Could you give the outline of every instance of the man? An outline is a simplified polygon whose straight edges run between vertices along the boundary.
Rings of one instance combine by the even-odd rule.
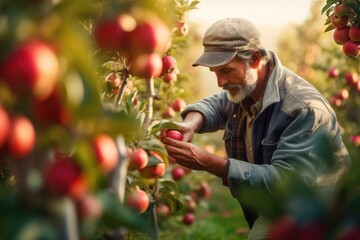
[[[183,143],[169,138],[162,138],[170,158],[174,159],[177,163],[192,169],[207,171],[223,179],[224,185],[228,185],[232,195],[242,204],[241,197],[242,190],[246,187],[260,188],[270,192],[274,183],[284,179],[287,173],[297,173],[307,184],[325,185],[334,184],[343,173],[350,163],[349,156],[341,137],[341,131],[334,112],[322,95],[309,83],[282,65],[276,54],[263,48],[260,38],[260,32],[251,22],[240,18],[228,18],[215,23],[208,28],[203,39],[204,52],[195,62],[192,66],[204,66],[216,74],[218,85],[223,91],[190,105],[182,112],[183,122],[178,124],[184,136]],[[216,131],[224,128],[224,138],[227,155],[227,159],[211,154],[203,149],[190,143],[194,133],[202,133]],[[332,144],[335,165],[331,173],[324,171],[326,164],[316,147],[320,137],[325,135]],[[244,213],[251,229],[249,239],[257,239],[266,238],[266,230],[262,230],[263,221],[254,214],[253,210],[243,206]]]

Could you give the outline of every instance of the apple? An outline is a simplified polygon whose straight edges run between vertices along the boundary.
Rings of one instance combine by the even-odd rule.
[[[78,199],[86,192],[87,185],[79,167],[74,161],[71,157],[65,154],[56,154],[54,161],[49,164],[46,168],[44,172],[44,184],[47,190],[51,193],[55,195],[69,195]]]
[[[177,67],[177,62],[175,58],[172,56],[170,55],[166,55],[162,57],[162,59],[163,69],[162,74],[173,72]]]
[[[176,113],[172,107],[169,106],[168,105],[162,114],[162,117],[167,118],[171,118],[176,116]]]
[[[168,204],[164,203],[158,203],[156,206],[156,213],[157,217],[162,218],[162,219],[170,217],[171,211],[171,210]]]
[[[134,188],[129,191],[126,200],[127,205],[139,213],[143,213],[144,212],[148,209],[150,202],[150,198],[147,192],[139,188],[139,186],[135,186]]]
[[[350,39],[349,34],[350,27],[343,27],[341,28],[336,28],[333,33],[333,38],[336,44],[337,43],[339,45],[343,45],[344,43]]]
[[[185,210],[189,212],[195,212],[196,208],[197,208],[197,204],[195,200],[191,197],[187,198],[185,200]]]
[[[118,75],[114,72],[113,72],[107,76],[107,81],[109,81],[113,89],[114,88],[118,88],[120,86],[121,82],[121,80]]]
[[[35,145],[36,138],[36,134],[35,129],[31,121],[26,117],[22,115],[15,115],[11,121],[11,125],[7,143],[8,149],[10,155],[16,158],[20,158],[25,156],[29,154],[33,149]]]
[[[358,146],[360,146],[360,135],[351,135],[350,137],[350,141],[353,145]]]
[[[299,235],[299,228],[293,218],[287,216],[283,216],[274,221],[274,222],[271,227],[270,225],[269,236],[268,240],[280,240],[293,239],[297,239],[298,233]]]
[[[353,13],[351,8],[344,4],[344,3],[341,3],[337,4],[334,8],[334,14],[339,15],[351,15]]]
[[[193,224],[193,223],[195,220],[195,215],[192,213],[185,213],[183,217],[182,221],[185,225],[189,225]]]
[[[358,73],[352,72],[346,72],[344,76],[345,78],[346,83],[351,86],[355,86],[359,80],[359,78],[357,74]]]
[[[116,144],[114,140],[108,135],[104,133],[101,133],[96,136],[92,141],[92,147],[94,151],[97,160],[101,169],[105,171],[106,172],[111,172],[116,166],[118,162],[119,156],[118,149]]]
[[[335,28],[342,28],[346,26],[347,26],[347,25],[349,18],[348,16],[344,15],[338,16],[340,15],[334,14],[333,14],[330,19],[332,24]]]
[[[173,82],[177,80],[177,76],[176,72],[173,71],[173,72],[164,73],[162,76],[162,78],[165,83],[169,83]]]
[[[176,24],[176,34],[181,37],[183,37],[187,35],[189,31],[189,27],[186,21],[182,20],[178,20]]]
[[[174,100],[172,104],[172,109],[173,107],[174,111],[179,112],[183,110],[187,105],[185,101],[182,99],[180,98],[178,98]]]
[[[95,196],[91,194],[88,194],[82,198],[77,204],[77,206],[79,213],[80,216],[85,219],[95,219],[101,216],[101,215],[103,211],[103,207],[101,203]]]
[[[128,48],[128,38],[131,32],[135,29],[136,25],[136,21],[130,14],[124,13],[117,16],[110,18],[102,19],[95,23],[93,34],[95,41],[100,48],[104,50],[115,51],[119,51],[126,52]]]
[[[348,90],[344,88],[345,89],[343,89],[336,95],[340,100],[344,100],[348,99],[349,95],[349,94]]]
[[[10,118],[6,110],[6,109],[1,106],[0,107],[0,148],[4,145],[7,140],[9,133],[9,131],[11,124]]]
[[[170,44],[170,33],[168,28],[163,21],[156,17],[150,17],[141,22],[139,22],[135,29],[131,33],[129,37],[129,41],[130,49],[131,54],[156,53],[161,53],[166,51]]]
[[[35,118],[39,123],[44,124],[58,124],[65,125],[69,123],[71,118],[71,115],[64,105],[61,94],[56,86],[51,94],[47,98],[40,100],[34,101],[33,111]]]
[[[333,106],[340,107],[342,105],[342,101],[339,97],[335,96],[331,96],[329,100],[330,104]]]
[[[144,168],[139,170],[139,174],[143,177],[149,179],[149,178],[153,178],[162,177],[165,173],[166,169],[166,165],[164,162],[164,161],[161,156],[156,153],[152,151],[150,154],[151,156],[156,158],[162,162],[155,164],[157,165],[148,166]]]
[[[186,174],[184,169],[181,167],[174,167],[172,170],[171,174],[173,179],[176,181],[181,180],[185,175]]]
[[[130,73],[133,75],[143,78],[147,78],[158,77],[161,75],[162,69],[162,62],[161,58],[158,54],[154,53],[150,53],[152,54],[147,54],[137,55],[130,58]]]
[[[356,58],[360,56],[360,43],[357,43],[350,40],[349,40],[345,42],[343,46],[343,51],[347,57]]]
[[[59,63],[56,55],[52,48],[47,43],[37,40],[33,40],[21,44],[5,59],[0,64],[0,76],[8,85],[12,91],[20,96],[33,96],[37,99],[43,99],[49,96],[57,83],[60,71]]]
[[[211,197],[212,193],[211,187],[210,186],[206,181],[202,180],[200,183],[198,192],[201,198],[202,197],[206,199],[209,199]]]
[[[183,140],[183,136],[181,132],[177,130],[171,129],[169,130],[167,130],[166,133],[166,137],[168,137],[174,139],[178,141],[182,141]]]
[[[149,161],[149,158],[147,152],[142,148],[136,148],[129,156],[129,162],[128,169],[131,170],[142,169],[146,167]]]
[[[349,35],[350,39],[354,42],[360,42],[360,26],[352,26],[349,31]]]

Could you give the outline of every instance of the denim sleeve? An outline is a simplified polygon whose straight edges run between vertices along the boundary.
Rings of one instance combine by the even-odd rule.
[[[260,188],[271,192],[272,186],[276,181],[280,181],[285,179],[287,173],[292,172],[300,175],[308,184],[319,184],[322,178],[326,180],[327,184],[334,182],[346,171],[350,164],[349,156],[341,138],[340,129],[335,118],[326,113],[321,110],[311,108],[300,111],[297,117],[285,130],[276,144],[276,148],[271,159],[271,164],[258,165],[230,158],[229,163],[228,182],[230,190],[233,196],[239,200],[243,187]],[[325,139],[333,145],[328,149],[321,149],[319,143]],[[325,151],[333,150],[334,160],[328,159]]]
[[[197,102],[193,104],[188,105],[186,109],[181,113],[182,118],[184,119],[188,112],[195,111],[200,112],[203,116],[205,121],[203,127],[199,132],[200,133],[209,132],[213,132],[224,128],[228,117],[228,110],[230,109],[229,102],[227,99],[226,93],[227,92],[223,91],[213,95]]]

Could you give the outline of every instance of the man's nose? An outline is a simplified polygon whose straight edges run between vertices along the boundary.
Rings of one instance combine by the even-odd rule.
[[[227,84],[228,81],[224,78],[218,77],[217,78],[218,85],[221,89],[225,84]]]

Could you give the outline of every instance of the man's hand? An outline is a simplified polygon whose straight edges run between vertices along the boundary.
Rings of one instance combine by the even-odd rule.
[[[168,153],[170,159],[175,161],[179,164],[185,167],[195,170],[202,170],[207,171],[211,173],[220,177],[223,177],[227,175],[227,160],[212,154],[205,150],[195,145],[188,142],[180,141],[175,140],[168,137],[163,138],[163,142]]]

